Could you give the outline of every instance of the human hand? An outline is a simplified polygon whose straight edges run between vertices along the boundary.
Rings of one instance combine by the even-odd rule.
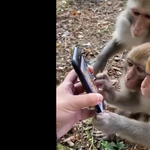
[[[97,93],[92,93],[86,94],[88,93],[83,94],[84,90],[82,85],[80,84],[82,83],[76,83],[77,79],[77,76],[74,70],[72,70],[66,77],[62,83],[57,87],[57,111],[56,115],[57,129],[57,138],[59,138],[68,132],[73,126],[76,123],[80,120],[83,120],[94,116],[95,114],[95,110],[93,110],[81,109],[90,106],[94,106],[98,104],[103,100],[103,96]],[[89,69],[91,72],[90,68]]]

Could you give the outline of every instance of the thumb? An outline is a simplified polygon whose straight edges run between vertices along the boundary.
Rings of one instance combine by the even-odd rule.
[[[74,102],[72,102],[74,109],[79,110],[77,109],[82,109],[83,107],[94,106],[102,102],[103,98],[104,97],[100,94],[98,93],[88,93],[90,94],[78,95],[74,96],[74,99],[72,101]]]

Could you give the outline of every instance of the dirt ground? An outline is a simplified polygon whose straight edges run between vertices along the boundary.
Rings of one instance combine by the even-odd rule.
[[[111,38],[113,32],[115,28],[115,23],[118,15],[125,7],[127,0],[57,0],[56,3],[56,36],[57,37],[56,42],[56,84],[58,85],[62,82],[69,71],[72,70],[71,60],[74,46],[77,44],[82,46],[84,50],[84,54],[86,61],[91,64],[94,62],[95,58],[100,52],[106,44]],[[101,145],[101,137],[100,131],[96,130],[92,125],[91,119],[87,119],[89,120],[82,121],[75,125],[71,131],[59,140],[58,147],[59,150],[94,150],[105,149]],[[114,56],[109,60],[105,69],[112,80],[113,84],[116,89],[119,89],[118,81],[122,73],[122,69],[124,61],[125,56],[128,51],[126,49],[123,53],[119,53]],[[142,146],[131,143],[122,139],[119,139],[124,142],[127,150],[131,150],[135,149],[140,150],[147,150]]]

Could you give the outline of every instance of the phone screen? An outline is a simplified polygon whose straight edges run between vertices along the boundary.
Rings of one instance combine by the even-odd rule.
[[[97,87],[94,85],[93,80],[94,79],[89,70],[88,71],[88,67],[82,55],[81,58],[81,64],[80,68],[85,77],[85,79],[87,83],[88,84],[91,91],[93,92],[97,92]]]
[[[94,93],[98,93],[96,92],[98,91],[96,86],[94,85],[93,80],[94,78],[90,72],[88,68],[87,64],[84,59],[83,56],[81,56],[81,60],[80,69],[84,75],[86,81],[89,86],[90,90]],[[104,110],[104,106],[103,102],[101,103],[100,104],[96,106],[96,109],[98,113],[101,112],[105,111]]]

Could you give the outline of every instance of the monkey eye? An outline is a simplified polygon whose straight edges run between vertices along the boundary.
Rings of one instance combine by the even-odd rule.
[[[150,15],[146,15],[144,16],[148,19],[150,19]]]
[[[137,70],[142,73],[143,72],[145,71],[141,68],[139,66],[138,68],[137,66]]]
[[[133,10],[133,12],[135,16],[139,16],[141,14],[137,11]]]
[[[129,67],[133,66],[133,63],[128,61],[128,66],[131,66]]]

